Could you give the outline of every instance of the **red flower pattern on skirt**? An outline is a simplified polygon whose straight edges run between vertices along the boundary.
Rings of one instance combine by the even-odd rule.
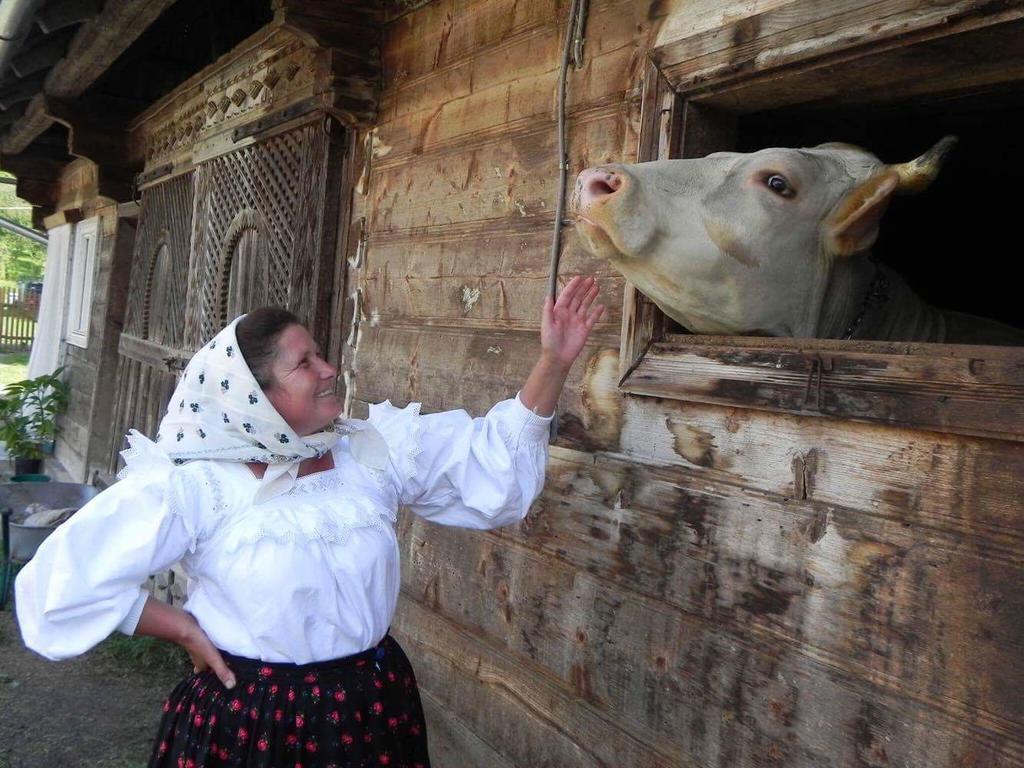
[[[389,636],[377,647],[349,659],[317,666],[312,671],[286,664],[268,664],[225,656],[240,682],[235,691],[227,692],[209,670],[185,679],[176,688],[164,708],[162,726],[149,764],[151,768],[262,768],[285,766],[292,768],[378,768],[426,768],[430,766],[421,704],[412,670],[399,646]]]

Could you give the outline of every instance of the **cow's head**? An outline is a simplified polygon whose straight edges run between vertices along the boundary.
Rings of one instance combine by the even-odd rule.
[[[915,161],[889,166],[867,151],[850,145],[828,144],[808,149],[771,148],[748,154],[717,153],[701,159],[659,161],[630,165],[605,165],[580,172],[572,200],[579,234],[592,253],[609,258],[618,269],[668,314],[694,332],[721,334],[755,333],[782,336],[818,336],[828,307],[822,307],[837,270],[863,258],[877,237],[880,220],[893,193],[923,190],[933,180],[954,138],[948,136]]]

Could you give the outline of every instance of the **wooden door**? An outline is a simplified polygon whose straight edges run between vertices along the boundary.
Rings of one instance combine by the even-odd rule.
[[[298,126],[205,161],[189,173],[155,185],[143,192],[125,328],[121,336],[118,384],[109,470],[115,472],[125,432],[133,427],[153,437],[180,372],[194,350],[218,332],[231,318],[261,305],[272,304],[293,310],[308,326],[323,347],[327,348],[343,149],[324,129],[324,115],[315,113]]]
[[[323,116],[202,164],[196,170],[196,201],[192,243],[194,262],[190,275],[190,300],[186,322],[186,341],[194,348],[210,338],[232,318],[263,304],[279,305],[295,312],[324,344],[330,308],[342,154],[323,129]]]
[[[142,193],[138,228],[133,255],[124,329],[121,334],[108,470],[116,471],[125,433],[133,427],[152,437],[177,380],[177,371],[190,353],[184,344],[183,334],[193,206],[193,174],[187,173],[150,187]]]

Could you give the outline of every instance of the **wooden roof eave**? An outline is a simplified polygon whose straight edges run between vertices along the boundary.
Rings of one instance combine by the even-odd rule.
[[[104,73],[131,44],[172,4],[175,0],[124,0],[107,4],[99,14],[81,26],[72,39],[65,57],[50,70],[45,79],[42,90],[30,102],[24,114],[11,128],[4,139],[0,149],[5,155],[17,154],[25,150],[34,140],[57,120],[47,108],[46,96],[64,100],[72,100],[78,97]]]

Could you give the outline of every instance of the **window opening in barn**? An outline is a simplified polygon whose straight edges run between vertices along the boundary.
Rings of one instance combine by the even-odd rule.
[[[723,69],[722,79],[686,80],[687,64],[675,60],[676,50],[653,50],[644,81],[638,159],[700,158],[718,151],[749,152],[768,147],[809,147],[834,141],[861,146],[887,164],[915,160],[947,134],[959,137],[928,190],[894,198],[882,217],[873,257],[903,279],[922,301],[947,312],[966,313],[1003,326],[995,341],[948,339],[942,344],[861,336],[809,339],[775,336],[691,334],[630,285],[625,294],[620,365],[622,391],[631,394],[933,429],[945,432],[1019,439],[1024,431],[1016,402],[1022,353],[1017,329],[1024,329],[1024,308],[1014,294],[1012,238],[1024,140],[1012,129],[1024,114],[1024,84],[1019,63],[1024,60],[1024,18],[1014,18],[942,37],[901,38],[902,45],[858,49],[835,60],[811,56],[805,66],[761,70],[742,77]]]
[[[1003,243],[1012,242],[1016,195],[1013,186],[1024,164],[1024,136],[1011,129],[1024,114],[1024,86],[1014,65],[1024,22],[1010,22],[967,33],[871,52],[844,66],[821,66],[770,75],[735,84],[700,83],[695,93],[682,89],[676,92],[657,68],[648,74],[644,109],[652,115],[645,145],[641,131],[640,159],[679,157],[698,158],[719,150],[751,152],[770,147],[811,147],[832,141],[861,146],[885,163],[902,163],[918,158],[947,134],[958,137],[930,188],[916,194],[894,194],[882,218],[877,242],[871,247],[871,259],[904,280],[924,303],[945,312],[946,343],[1019,345],[1024,325],[1024,305],[1015,297],[1012,262]],[[629,322],[653,339],[692,332],[641,297]],[[960,313],[1003,324],[1003,328],[961,322],[947,313]],[[634,361],[645,343],[634,343],[624,356]],[[846,337],[881,340],[877,334]],[[891,341],[915,341],[911,338],[892,336]],[[826,334],[840,341],[844,334]]]
[[[959,140],[947,157],[935,181],[921,194],[894,196],[882,221],[879,237],[871,250],[873,259],[897,272],[923,300],[940,308],[989,318],[1024,329],[1024,304],[1020,300],[1012,249],[1019,210],[1019,180],[1024,177],[1024,132],[1010,128],[1024,120],[1024,87],[1015,92],[939,95],[915,103],[869,104],[829,109],[796,106],[741,116],[737,126],[737,151],[750,152],[772,146],[811,147],[821,143],[840,141],[863,147],[889,164],[915,159],[945,135],[956,135]]]

